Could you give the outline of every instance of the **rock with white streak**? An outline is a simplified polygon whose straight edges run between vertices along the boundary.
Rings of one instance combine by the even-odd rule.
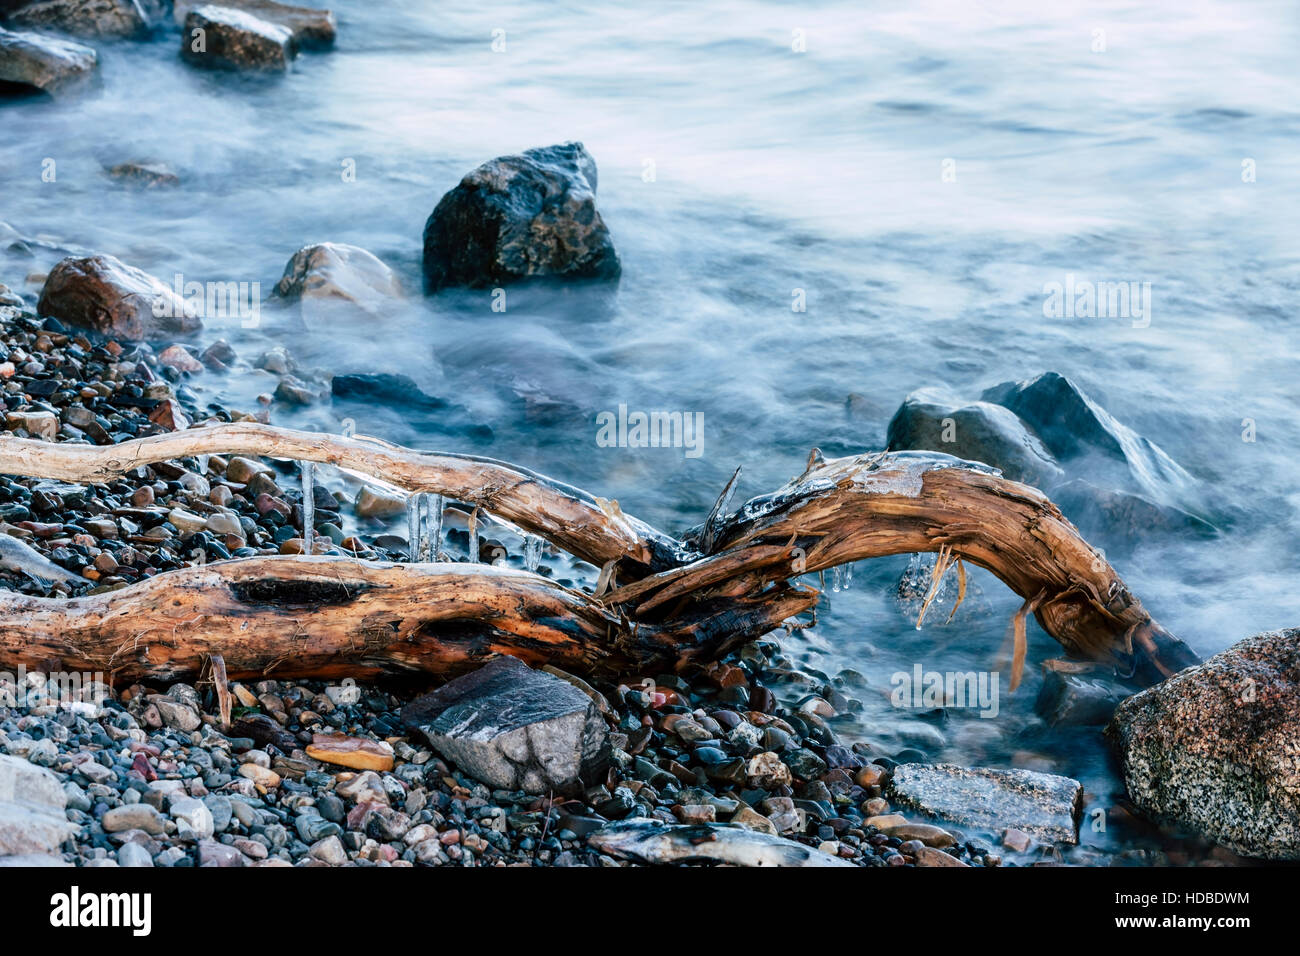
[[[0,28],[0,90],[21,91],[59,95],[70,91],[91,77],[98,65],[98,57],[93,49],[82,44],[36,33],[11,31]]]
[[[888,796],[896,806],[911,809],[964,826],[995,830],[1013,827],[1044,840],[1077,843],[1077,823],[1082,804],[1082,786],[1078,781],[1062,776],[1020,769],[969,768],[946,764],[905,764],[896,767],[888,786]]]
[[[510,656],[496,658],[479,670],[456,679],[406,706],[402,714],[405,724],[426,736],[436,751],[474,777],[496,788],[540,793],[576,791],[584,782],[596,780],[608,757],[607,728],[594,701],[571,684],[549,674],[533,670]]]

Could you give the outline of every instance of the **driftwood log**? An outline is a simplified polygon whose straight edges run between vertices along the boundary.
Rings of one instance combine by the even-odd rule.
[[[1026,601],[1013,622],[1017,649],[1015,684],[1023,658],[1024,620],[1030,612],[1071,657],[1104,663],[1145,684],[1197,662],[1196,654],[1155,622],[1114,571],[1043,494],[980,466],[940,454],[882,453],[825,461],[815,450],[804,473],[780,489],[710,519],[678,540],[624,513],[617,504],[509,464],[485,458],[418,452],[372,439],[303,432],[239,422],[208,426],[106,446],[71,445],[0,436],[0,473],[85,482],[107,481],[141,465],[202,454],[245,454],[333,464],[415,492],[436,493],[489,511],[603,569],[596,594],[567,589],[537,574],[467,563],[382,564],[337,557],[251,557],[169,572],[111,592],[64,600],[7,594],[0,598],[0,668],[102,671],[116,681],[192,677],[212,655],[220,655],[231,679],[262,675],[339,677],[411,673],[454,674],[498,652],[588,675],[624,678],[702,663],[815,607],[818,591],[795,583],[798,577],[867,558],[913,552],[939,552],[938,575],[955,565],[964,583],[964,561],[990,570]]]

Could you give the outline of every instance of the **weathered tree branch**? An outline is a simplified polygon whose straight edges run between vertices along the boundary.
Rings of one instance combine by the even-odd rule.
[[[196,675],[208,656],[219,655],[232,680],[267,676],[366,677],[420,673],[447,675],[470,669],[494,654],[509,653],[537,666],[549,663],[566,670],[615,678],[653,668],[670,670],[682,661],[714,657],[736,643],[762,635],[816,603],[814,592],[788,588],[762,599],[701,606],[668,625],[633,624],[585,595],[528,572],[488,565],[452,564],[393,565],[342,558],[293,556],[232,560],[165,573],[116,591],[65,600],[6,594],[0,626],[0,664],[47,670],[102,672],[116,682],[147,678],[161,682]]]
[[[421,671],[450,674],[498,651],[588,674],[625,675],[708,659],[814,605],[817,593],[789,586],[796,576],[875,556],[935,551],[988,568],[1022,596],[1043,627],[1073,656],[1107,662],[1148,684],[1197,661],[1195,653],[1156,624],[1110,566],[1039,491],[950,456],[904,453],[869,455],[826,461],[815,451],[804,474],[680,541],[622,513],[617,504],[492,459],[416,452],[381,442],[241,423],[222,424],[101,447],[0,438],[0,473],[100,482],[143,464],[202,454],[262,455],[334,464],[415,491],[443,494],[490,510],[593,564],[614,568],[622,585],[600,598],[565,589],[539,576],[478,565],[378,565],[344,559],[256,558],[171,572],[114,592],[62,602],[13,596],[0,600],[0,664],[57,661],[66,667],[164,679],[194,672],[205,655],[221,654],[232,677],[273,672],[295,676]]]
[[[330,464],[374,477],[412,492],[440,493],[470,505],[477,505],[551,541],[581,559],[600,566],[614,559],[659,570],[680,561],[680,544],[645,524],[622,514],[617,502],[598,498],[538,474],[490,458],[420,452],[364,436],[349,437],[301,431],[247,422],[216,424],[103,446],[63,443],[0,436],[0,474],[24,475],[75,482],[105,482],[140,466],[183,457],[211,454],[262,456]]]

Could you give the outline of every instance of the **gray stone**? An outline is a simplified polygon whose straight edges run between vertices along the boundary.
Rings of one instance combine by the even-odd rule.
[[[1072,778],[1020,769],[968,768],[945,764],[904,764],[895,768],[885,791],[895,806],[910,809],[963,826],[997,830],[1013,827],[1044,840],[1077,843],[1077,824],[1082,802],[1082,785]]]
[[[554,676],[531,669],[512,657],[503,656],[407,705],[402,714],[404,722],[427,737],[435,750],[476,778],[496,788],[541,793],[552,790],[569,794],[581,788],[583,780],[595,781],[608,756],[607,729],[595,703],[573,685]]]
[[[998,469],[1008,478],[1046,488],[1064,477],[1061,468],[1040,441],[1012,411],[999,405],[979,402],[963,405],[943,389],[927,388],[910,393],[888,425],[888,450],[927,450],[943,452],[963,459],[982,462]]]
[[[20,26],[68,33],[83,38],[106,37],[128,38],[139,37],[148,32],[153,22],[145,8],[136,0],[40,0],[21,7],[8,16],[8,22]]]
[[[331,866],[342,866],[348,862],[348,857],[345,849],[339,837],[334,834],[311,845],[309,852],[311,858]]]
[[[192,306],[158,279],[111,256],[97,255],[83,258],[65,258],[55,265],[47,278],[38,303],[39,314],[56,318],[72,326],[121,339],[139,341],[197,330],[203,324]]]
[[[225,845],[212,840],[199,841],[197,853],[199,867],[237,868],[249,865],[250,860],[234,847]],[[160,856],[159,861],[160,865],[171,865],[170,861],[165,863]]]
[[[188,703],[157,695],[153,695],[148,698],[150,703],[157,707],[166,726],[171,728],[189,732],[196,730],[201,724],[201,719],[197,711]]]
[[[1300,861],[1300,665],[1300,627],[1256,635],[1120,703],[1106,733],[1118,751],[1128,795],[1141,812],[1156,821],[1182,826],[1247,857]]]
[[[0,856],[0,868],[64,867],[71,867],[72,865],[61,858],[45,854],[23,854],[8,856]]]
[[[124,832],[130,830],[140,830],[152,835],[162,835],[166,829],[166,821],[156,809],[145,803],[123,805],[107,810],[101,819],[101,824],[106,833]]]
[[[243,11],[224,6],[206,4],[190,9],[185,17],[182,36],[181,55],[190,64],[208,69],[266,72],[285,72],[296,54],[297,45],[291,30]]]
[[[403,294],[396,274],[374,255],[356,246],[333,243],[320,243],[299,249],[286,265],[283,275],[275,289],[275,294],[287,302],[301,302],[303,320],[312,323],[336,317],[342,319],[353,317],[359,312],[372,317],[380,316]]]
[[[0,88],[23,89],[55,95],[70,91],[92,75],[97,65],[97,55],[93,49],[78,43],[33,33],[11,31],[0,28]]]
[[[173,799],[169,811],[172,819],[176,821],[179,839],[195,842],[213,837],[214,823],[212,814],[203,801],[190,797]]]
[[[220,6],[245,12],[266,21],[289,29],[298,45],[303,48],[325,48],[334,44],[337,30],[334,16],[331,11],[291,5],[268,0],[222,0]],[[183,27],[190,11],[204,4],[188,0],[174,0],[174,15],[177,26]]]
[[[1036,712],[1051,726],[1072,726],[1101,725],[1108,722],[1119,703],[1131,693],[1128,689],[1109,680],[1078,674],[1049,670],[1046,674],[1035,705]]]
[[[0,857],[53,854],[60,845],[75,834],[78,828],[67,820],[64,812],[65,796],[57,778],[50,771],[13,756],[0,755]]]
[[[494,159],[475,169],[441,199],[426,223],[424,234],[424,271],[426,290],[432,293],[449,286],[487,287],[531,277],[552,277],[604,279],[618,277],[621,268],[610,235],[594,203],[597,184],[596,163],[581,143],[572,142]]]
[[[1134,491],[1162,504],[1181,504],[1186,508],[1198,498],[1195,479],[1155,444],[1118,421],[1071,380],[1055,372],[1046,372],[1029,381],[1003,383],[986,390],[981,399],[1008,408],[1030,427],[1057,461],[1071,471],[1071,463],[1086,462],[1088,474],[1117,489]]]
[[[221,794],[210,794],[202,798],[213,819],[214,832],[219,833],[224,832],[230,825],[233,814],[233,803],[231,799]]]
[[[155,865],[147,849],[139,843],[129,842],[119,847],[116,854],[118,865],[125,868],[151,868]]]

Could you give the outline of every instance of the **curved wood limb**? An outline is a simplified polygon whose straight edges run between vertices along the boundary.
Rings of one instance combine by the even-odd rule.
[[[771,627],[815,603],[815,594],[789,587],[788,579],[873,556],[936,551],[987,568],[1029,602],[1040,625],[1074,657],[1106,662],[1148,684],[1199,660],[1193,652],[1156,623],[1098,551],[1090,547],[1044,494],[977,464],[930,453],[880,453],[827,461],[814,451],[805,473],[771,494],[752,499],[727,516],[711,516],[706,535],[677,540],[622,512],[618,504],[493,459],[418,452],[372,439],[348,438],[248,423],[219,424],[101,447],[0,437],[0,473],[100,482],[142,464],[201,454],[263,455],[333,464],[409,489],[441,494],[490,510],[604,570],[601,577],[626,582],[598,600],[526,574],[527,586],[499,569],[463,565],[371,566],[389,589],[365,588],[357,599],[310,609],[289,599],[314,588],[321,570],[284,559],[249,559],[165,574],[109,594],[69,601],[62,617],[40,604],[45,619],[73,625],[80,607],[107,621],[127,607],[143,614],[142,595],[173,606],[211,608],[199,616],[206,632],[239,641],[247,628],[264,621],[266,641],[283,639],[285,613],[321,629],[329,653],[300,655],[292,641],[280,656],[323,675],[360,667],[448,671],[476,655],[466,646],[503,649],[534,660],[553,652],[560,667],[588,673],[678,663],[719,653],[762,621]],[[443,621],[437,642],[385,639],[382,665],[354,652],[330,664],[345,638],[378,634],[365,609],[381,594],[428,597],[436,606],[407,612],[402,621]],[[280,581],[282,589],[253,609],[231,587],[252,579]],[[445,608],[458,608],[456,621],[487,634],[476,643],[467,635],[446,643]],[[10,659],[22,635],[6,629],[0,664]],[[81,641],[124,632],[69,628]],[[239,659],[204,636],[199,641],[221,653],[234,673]],[[365,564],[341,558],[330,565],[332,575]],[[14,597],[0,605],[12,614],[34,599]],[[270,656],[250,657],[244,668],[266,667]],[[708,539],[708,555],[684,542]],[[237,634],[220,622],[225,617],[242,622]],[[537,644],[539,613],[549,637]],[[201,580],[225,598],[206,596]],[[151,664],[171,673],[165,656]]]
[[[552,664],[569,671],[618,679],[648,670],[670,671],[690,661],[713,658],[735,644],[762,635],[815,603],[816,594],[788,588],[769,596],[700,607],[667,625],[630,623],[588,596],[528,572],[485,565],[440,563],[417,565],[388,564],[333,557],[284,556],[226,561],[164,573],[119,590],[68,600],[5,595],[0,630],[0,663],[37,670],[100,672],[113,681],[180,679],[197,675],[207,658],[220,655],[228,678],[373,676],[424,673],[446,676],[471,669],[495,654],[508,653],[537,666]]]

